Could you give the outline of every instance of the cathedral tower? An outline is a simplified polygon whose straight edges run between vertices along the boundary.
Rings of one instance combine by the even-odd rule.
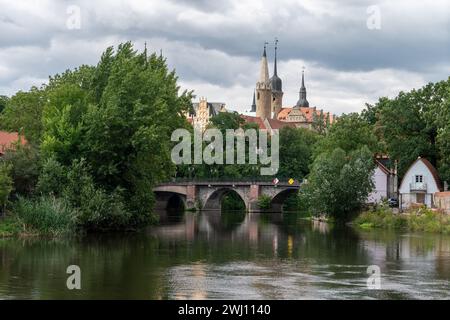
[[[261,61],[260,76],[258,81],[256,84],[256,116],[263,119],[271,117],[271,102],[272,98],[271,89],[271,85],[269,77],[268,66],[266,51],[266,44],[265,42],[263,54]]]
[[[304,69],[302,72],[302,79],[301,86],[299,94],[299,99],[296,105],[296,107],[309,107],[309,103],[306,98],[306,89],[304,83]]]
[[[282,106],[283,91],[282,90],[282,80],[278,77],[277,72],[277,47],[278,41],[276,38],[275,43],[275,52],[274,69],[274,73],[271,79],[270,80],[272,92],[271,109],[273,113],[273,118],[276,119],[278,114],[281,110]]]

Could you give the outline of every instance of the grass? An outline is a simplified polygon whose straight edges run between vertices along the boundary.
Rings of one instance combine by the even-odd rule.
[[[16,235],[20,233],[21,229],[20,223],[13,217],[9,216],[5,216],[5,217],[0,218],[0,238],[9,237],[15,236]]]
[[[381,205],[380,207],[361,213],[352,223],[362,229],[381,228],[410,231],[418,231],[436,233],[450,234],[450,216],[442,212],[429,209],[424,207],[413,209],[401,214],[393,213],[392,209]]]
[[[33,235],[40,236],[58,236],[71,233],[75,227],[75,223],[73,211],[69,205],[62,200],[54,197],[41,197],[34,199],[28,199],[20,197],[13,205],[8,215],[0,220],[0,237],[6,237],[18,235],[21,236],[29,236]]]

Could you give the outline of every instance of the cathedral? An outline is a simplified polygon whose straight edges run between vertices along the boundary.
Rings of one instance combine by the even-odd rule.
[[[331,124],[336,120],[336,116],[318,109],[315,107],[310,107],[307,98],[304,75],[304,71],[302,71],[301,82],[299,93],[299,98],[295,106],[289,107],[283,107],[283,98],[282,79],[278,76],[277,63],[277,52],[278,48],[276,39],[275,48],[273,76],[269,78],[269,69],[265,44],[261,61],[259,78],[256,83],[256,87],[253,96],[253,103],[251,107],[250,113],[268,124],[275,121],[264,121],[271,119],[280,121],[284,124],[278,123],[277,127],[282,127],[287,125],[292,126],[313,129],[313,125],[314,121],[324,121],[324,124]],[[246,115],[247,120],[250,120],[251,115]]]
[[[240,116],[247,122],[256,123],[260,129],[266,129],[270,131],[284,127],[301,127],[314,130],[314,125],[323,121],[324,126],[332,124],[336,121],[336,116],[313,107],[309,106],[305,84],[304,70],[302,71],[301,78],[301,83],[299,91],[299,98],[295,106],[283,107],[283,96],[282,79],[278,76],[277,63],[277,59],[278,41],[276,39],[275,46],[273,72],[272,78],[269,75],[269,69],[265,43],[260,65],[260,71],[253,94],[253,102],[250,111]],[[192,109],[186,115],[190,123],[196,128],[203,131],[209,122],[210,118],[222,112],[229,112],[223,103],[208,102],[205,98],[201,98],[199,103],[194,103]]]

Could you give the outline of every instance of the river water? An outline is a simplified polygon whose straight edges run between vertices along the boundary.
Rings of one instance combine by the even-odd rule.
[[[400,234],[383,230],[361,231],[346,226],[338,227],[303,219],[299,214],[257,214],[208,212],[203,214],[191,213],[166,215],[160,225],[137,234],[93,235],[78,239],[63,240],[33,239],[0,239],[0,299],[247,299],[450,299],[450,237],[436,234]],[[69,265],[78,265],[81,271],[81,290],[68,290],[66,284],[68,276],[66,272]],[[380,281],[367,283],[369,266],[380,269]]]

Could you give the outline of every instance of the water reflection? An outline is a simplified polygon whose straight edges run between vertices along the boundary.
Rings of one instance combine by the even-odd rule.
[[[168,212],[159,226],[150,228],[141,234],[97,235],[78,239],[56,240],[34,239],[0,239],[0,298],[65,299],[81,298],[178,299],[208,299],[212,298],[249,299],[291,299],[418,298],[449,298],[450,254],[450,238],[445,236],[420,234],[398,234],[381,230],[360,232],[348,227],[334,227],[322,222],[307,221],[297,214],[246,214],[242,212],[212,212],[192,213]],[[70,291],[66,289],[66,267],[72,264],[80,265],[82,272],[82,291]],[[368,290],[366,286],[366,267],[373,264],[380,266],[382,274],[382,290]]]

